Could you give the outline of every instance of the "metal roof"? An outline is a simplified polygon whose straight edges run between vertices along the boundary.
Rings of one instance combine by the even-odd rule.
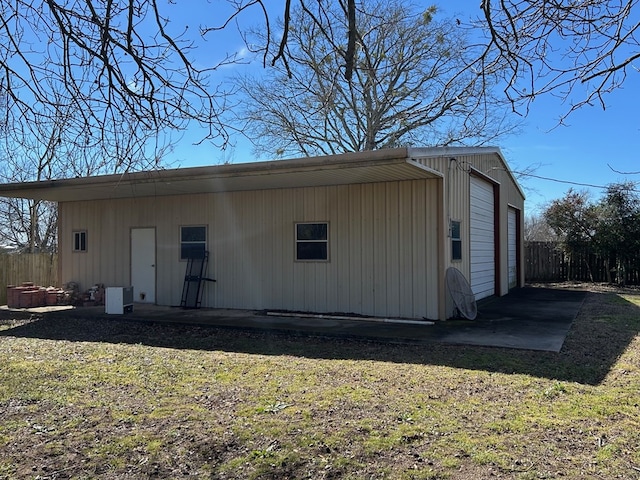
[[[442,177],[440,173],[411,160],[408,148],[394,149],[298,159],[146,171],[111,175],[42,181],[0,184],[0,196],[55,201],[59,202],[136,197],[174,195],[301,187],[336,185],[431,178]]]

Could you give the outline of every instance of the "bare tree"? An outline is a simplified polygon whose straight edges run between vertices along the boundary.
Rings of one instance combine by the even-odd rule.
[[[57,207],[55,203],[32,199],[10,198],[0,198],[0,239],[3,247],[9,247],[28,253],[55,251],[57,242]],[[47,141],[42,143],[41,149],[38,142],[44,139],[29,135],[24,131],[20,138],[22,142],[18,143],[4,139],[1,150],[4,160],[1,165],[0,176],[4,181],[34,181],[52,178],[59,143],[56,132],[52,130]],[[12,130],[12,136],[16,132]]]
[[[546,242],[557,241],[558,237],[549,225],[543,215],[531,214],[524,217],[524,238],[525,242]]]
[[[508,108],[491,95],[492,81],[488,71],[483,77],[468,71],[461,74],[470,61],[464,35],[452,28],[448,20],[434,20],[435,7],[419,11],[406,4],[385,1],[367,3],[366,10],[360,9],[356,18],[357,36],[349,81],[343,73],[351,26],[341,7],[325,1],[318,1],[315,16],[309,16],[307,7],[292,9],[285,50],[287,66],[277,65],[259,78],[245,77],[237,80],[248,100],[242,117],[247,119],[246,132],[254,141],[259,152],[280,155],[313,155],[377,149],[416,144],[424,145],[483,144],[512,131],[515,126],[507,119]]]
[[[637,0],[480,0],[478,16],[468,25],[474,35],[483,32],[486,40],[478,43],[476,60],[466,67],[476,73],[502,71],[506,96],[512,103],[512,108],[519,111],[522,104],[528,109],[530,102],[540,95],[551,94],[558,96],[569,105],[566,115],[586,105],[598,104],[605,109],[607,95],[623,85],[627,76],[640,73],[638,62],[640,58],[640,5]],[[336,0],[336,4],[342,12],[342,23],[348,24],[346,48],[331,38],[331,30],[324,30],[327,39],[342,56],[341,70],[346,80],[350,80],[355,62],[355,46],[361,33],[357,21],[359,14],[356,0]],[[286,49],[289,31],[287,27],[278,41],[268,44],[264,55],[265,63],[281,61],[288,68]],[[321,1],[310,2],[300,0],[300,5],[308,20],[320,25],[326,13]],[[283,10],[285,27],[291,25],[292,1],[285,0]],[[450,27],[464,26],[467,22],[456,19]],[[246,3],[247,8],[253,5],[263,3],[254,0]]]
[[[88,131],[82,120],[76,115],[74,110],[58,105],[55,109],[45,112],[41,110],[35,121],[19,122],[14,119],[12,111],[5,114],[11,127],[2,128],[0,138],[0,180],[12,182],[41,181],[58,178],[88,176],[104,173],[113,173],[144,168],[157,168],[167,146],[158,143],[155,130],[145,130],[138,124],[121,116],[120,122]],[[54,203],[33,199],[17,199],[5,198],[0,200],[0,241],[24,252],[56,251],[57,207]],[[56,92],[51,92],[52,98],[56,97]]]

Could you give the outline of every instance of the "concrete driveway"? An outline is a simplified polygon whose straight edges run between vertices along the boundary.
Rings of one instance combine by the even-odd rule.
[[[437,324],[440,342],[450,343],[523,349],[559,352],[573,321],[577,315],[586,295],[586,291],[551,288],[528,287],[512,290],[510,294],[503,297],[493,297],[480,302],[478,306],[478,317],[473,321],[455,320]]]
[[[549,288],[528,287],[514,290],[509,295],[487,299],[478,304],[478,318],[474,321],[454,319],[442,322],[386,322],[381,320],[282,316],[276,313],[268,315],[264,312],[216,309],[187,310],[171,307],[136,305],[134,312],[122,315],[105,315],[103,307],[90,307],[49,314],[79,317],[86,316],[142,322],[167,323],[280,332],[302,335],[363,339],[396,343],[427,344],[439,343],[522,349],[558,352],[562,348],[566,335],[586,296],[584,291]]]

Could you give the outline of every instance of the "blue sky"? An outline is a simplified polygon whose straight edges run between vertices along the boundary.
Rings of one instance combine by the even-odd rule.
[[[640,182],[640,175],[625,175],[615,172],[640,172],[640,120],[638,115],[640,108],[640,73],[636,73],[628,78],[623,88],[606,97],[606,110],[599,107],[585,107],[571,114],[563,126],[558,126],[558,117],[567,111],[567,107],[553,97],[540,98],[532,105],[520,134],[506,139],[499,145],[513,170],[521,170],[529,166],[537,166],[534,175],[569,182],[599,186],[629,180]],[[589,191],[594,199],[602,195],[602,189],[524,176],[520,181],[526,191],[527,199],[526,207],[530,211],[537,210],[550,201],[563,196],[569,188]]]
[[[532,104],[519,134],[504,139],[498,143],[513,171],[521,171],[535,166],[534,176],[549,178],[521,177],[521,183],[527,196],[527,214],[539,212],[549,201],[562,197],[570,188],[589,191],[595,200],[602,194],[602,189],[596,187],[626,180],[640,181],[640,175],[625,175],[615,172],[640,172],[639,152],[640,148],[640,72],[634,70],[627,78],[622,88],[605,97],[606,110],[599,106],[585,107],[571,114],[562,126],[558,126],[558,119],[570,108],[556,97],[550,95],[539,97]],[[237,163],[255,160],[250,145],[239,137],[235,137],[236,147],[224,152],[207,143],[196,146],[191,144],[199,139],[197,130],[185,134],[173,152],[166,160],[176,166],[191,166],[221,163],[225,161]],[[211,46],[218,45],[230,51],[242,49],[242,42],[230,27],[227,32],[218,35]],[[444,15],[454,14],[467,16],[479,14],[478,1],[462,0],[454,3],[451,12],[443,11]],[[219,74],[230,74],[232,70],[255,67],[237,66],[223,68]],[[248,24],[252,21],[250,12],[242,20]]]

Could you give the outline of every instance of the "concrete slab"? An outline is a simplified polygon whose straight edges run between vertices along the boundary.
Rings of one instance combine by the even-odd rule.
[[[136,304],[133,312],[121,315],[106,315],[103,307],[82,307],[69,311],[48,313],[48,315],[101,318],[111,320],[179,324],[268,331],[302,335],[364,339],[395,343],[428,344],[439,343],[536,350],[558,352],[586,296],[586,291],[550,288],[528,287],[511,291],[509,295],[483,300],[478,306],[478,316],[476,320],[450,320],[443,322],[416,322],[404,323],[373,321],[359,318],[301,317],[269,315],[248,310],[208,309],[186,310],[178,308]]]
[[[445,336],[443,340],[449,343],[456,343],[559,352],[573,321],[577,315],[586,297],[586,291],[580,290],[531,287],[514,290],[504,297],[490,298],[478,305],[478,317],[473,325],[462,328],[456,333]]]
[[[74,309],[74,307],[70,305],[64,305],[46,306],[20,309],[16,308],[10,308],[6,305],[0,305],[0,313],[5,315],[9,312],[23,312],[31,314],[39,314],[57,312],[69,311]]]

